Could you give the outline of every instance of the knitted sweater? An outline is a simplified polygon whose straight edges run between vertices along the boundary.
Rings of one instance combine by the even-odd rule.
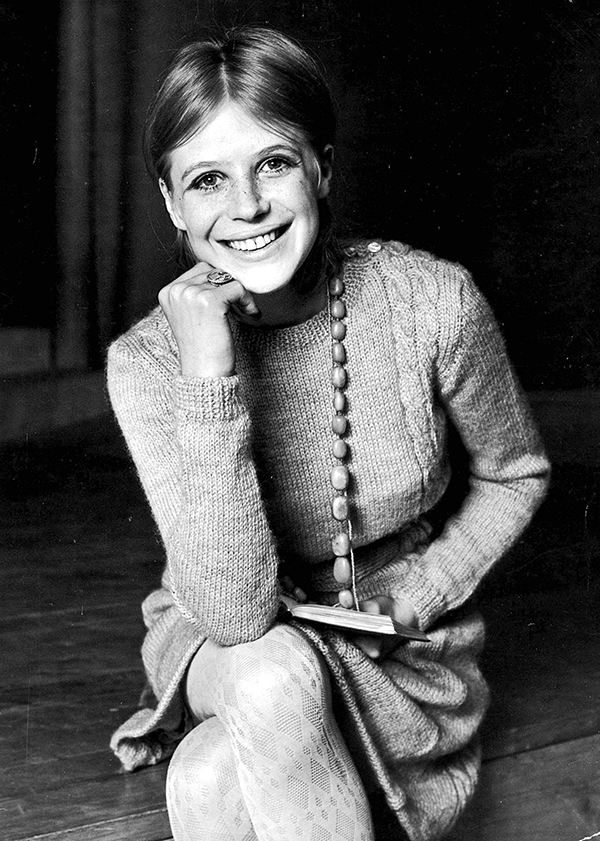
[[[140,712],[116,733],[112,744],[127,768],[161,759],[168,733],[177,737],[183,711],[177,690],[189,658],[207,636],[227,646],[258,638],[275,622],[279,601],[278,566],[283,561],[318,598],[333,603],[337,588],[331,574],[331,540],[337,528],[330,514],[331,427],[330,334],[326,310],[301,324],[281,329],[264,329],[232,322],[236,349],[236,375],[223,378],[184,378],[179,374],[176,343],[164,316],[158,308],[110,346],[108,362],[108,387],[114,410],[129,446],[163,540],[167,559],[163,583],[143,604],[148,631],[142,654],[158,707]],[[545,491],[549,467],[492,313],[464,268],[396,243],[358,244],[344,263],[349,434],[353,528],[359,598],[383,592],[401,595],[413,604],[422,628],[429,629],[467,601],[487,572],[523,532]],[[448,421],[456,428],[468,455],[470,479],[466,500],[433,541],[417,552],[405,552],[406,536],[442,498],[449,482]],[[405,823],[413,837],[422,837]]]

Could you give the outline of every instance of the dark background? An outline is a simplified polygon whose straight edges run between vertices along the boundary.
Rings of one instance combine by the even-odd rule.
[[[66,0],[39,6],[34,14],[26,4],[0,2],[0,126],[3,197],[0,317],[4,326],[49,326],[58,344],[55,363],[65,368],[100,368],[107,342],[155,304],[157,290],[176,272],[170,251],[173,236],[158,193],[143,169],[139,144],[144,115],[158,77],[176,47],[221,25],[257,22],[275,25],[298,37],[323,60],[339,107],[334,204],[339,232],[398,239],[467,265],[494,306],[524,385],[531,390],[597,388],[600,384],[600,330],[597,310],[600,255],[600,11],[596,0],[538,0],[476,4],[429,0],[364,3],[357,0],[255,0]]]

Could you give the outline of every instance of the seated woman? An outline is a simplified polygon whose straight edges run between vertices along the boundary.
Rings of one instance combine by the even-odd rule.
[[[298,44],[274,30],[246,27],[222,38],[188,45],[177,55],[150,110],[146,132],[147,161],[177,232],[186,271],[161,291],[157,308],[110,346],[108,362],[109,393],[164,542],[166,563],[162,584],[142,605],[147,632],[142,651],[149,684],[140,710],[113,736],[112,746],[127,770],[171,757],[166,796],[174,838],[204,841],[369,841],[374,838],[369,800],[381,791],[399,822],[398,833],[416,841],[440,838],[452,826],[473,793],[480,763],[476,735],[487,705],[487,689],[477,665],[484,634],[483,622],[468,602],[484,576],[520,535],[543,497],[549,468],[492,313],[465,269],[397,242],[335,240],[327,202],[333,171],[334,115],[331,98],[318,65]],[[385,614],[422,633],[413,639],[354,633],[343,628],[346,611]],[[459,506],[448,506],[450,428],[458,433],[468,462],[469,486]],[[299,620],[280,608],[306,601],[339,608],[340,628]]]

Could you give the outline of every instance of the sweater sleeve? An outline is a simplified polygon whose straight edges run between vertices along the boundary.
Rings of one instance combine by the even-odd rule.
[[[277,555],[263,505],[250,447],[250,421],[240,397],[238,377],[185,379],[133,334],[127,334],[108,348],[107,383],[112,406],[132,455],[166,550],[167,562],[164,581],[182,615],[204,635],[225,646],[259,638],[271,625],[278,610]]]
[[[453,268],[453,282],[443,284],[438,301],[439,335],[436,384],[439,396],[461,439],[469,458],[469,491],[459,511],[447,521],[441,534],[411,568],[396,592],[413,603],[422,627],[430,626],[443,613],[459,606],[469,598],[490,568],[516,541],[529,523],[546,492],[550,468],[524,395],[512,369],[499,328],[489,306],[465,271]]]

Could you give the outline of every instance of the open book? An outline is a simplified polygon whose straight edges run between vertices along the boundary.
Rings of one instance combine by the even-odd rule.
[[[395,635],[405,639],[429,642],[429,637],[420,630],[399,623],[388,615],[373,614],[341,607],[331,607],[324,605],[312,603],[300,604],[286,598],[282,605],[282,609],[294,618],[305,621],[328,625],[352,631],[361,634],[388,635]]]

